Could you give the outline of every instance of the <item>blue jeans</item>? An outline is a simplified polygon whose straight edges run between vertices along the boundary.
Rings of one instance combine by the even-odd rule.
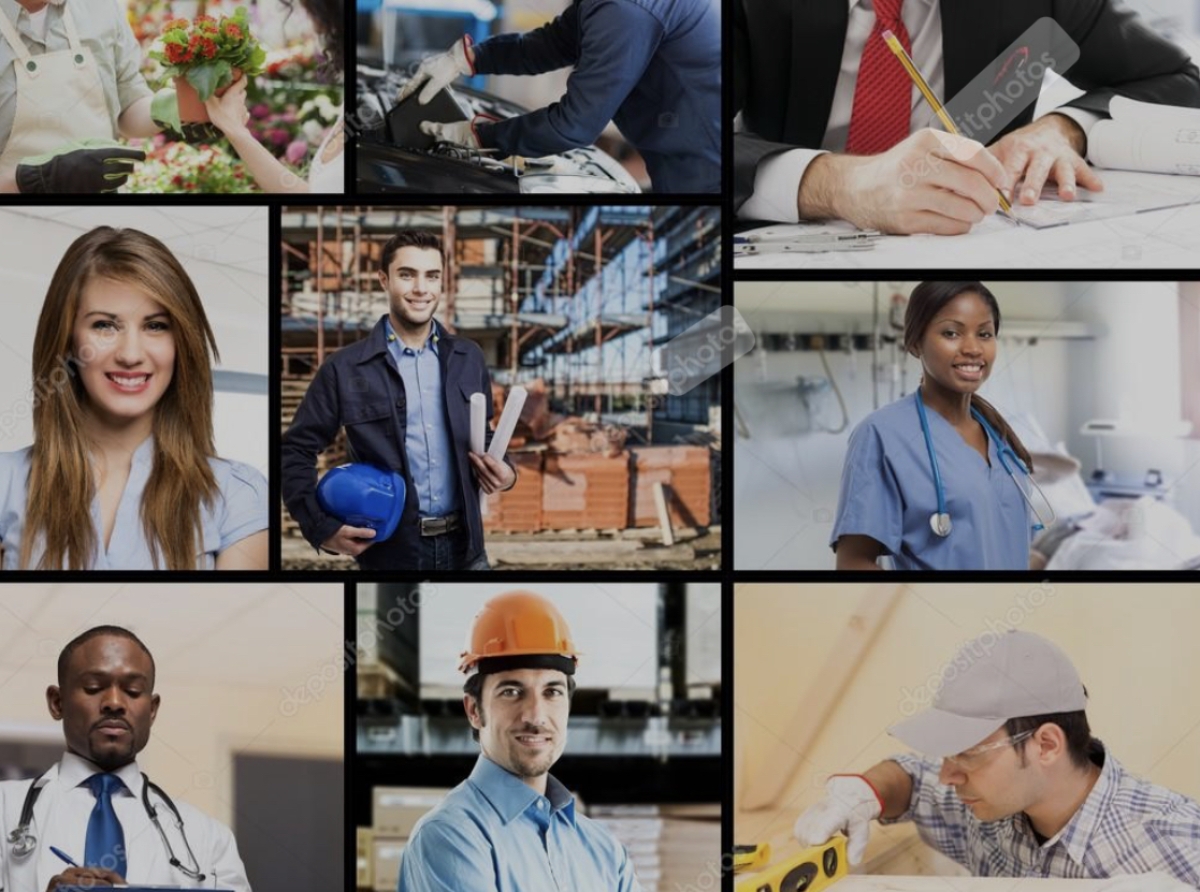
[[[482,549],[477,555],[469,555],[470,547],[469,534],[464,526],[445,535],[421,537],[417,565],[411,569],[419,571],[441,571],[458,570],[479,571],[491,569],[486,554]]]

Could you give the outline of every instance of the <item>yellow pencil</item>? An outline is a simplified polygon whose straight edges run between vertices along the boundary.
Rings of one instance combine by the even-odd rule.
[[[894,33],[889,30],[884,30],[882,35],[888,46],[898,59],[927,102],[937,115],[948,132],[957,136],[961,135],[954,122],[935,95]],[[1003,193],[997,190],[1001,207],[1006,214],[1013,215],[1013,210]]]

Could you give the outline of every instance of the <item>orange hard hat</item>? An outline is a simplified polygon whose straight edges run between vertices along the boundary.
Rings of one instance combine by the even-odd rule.
[[[572,664],[579,659],[568,625],[553,603],[534,592],[519,590],[498,595],[487,601],[475,616],[458,670],[469,675],[482,659],[543,655],[568,658]]]

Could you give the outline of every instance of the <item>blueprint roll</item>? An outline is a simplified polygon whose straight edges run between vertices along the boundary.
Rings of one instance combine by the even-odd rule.
[[[1147,172],[1186,175],[1200,175],[1200,109],[1149,104],[1118,96],[1110,102],[1111,119],[1097,122],[1088,135],[1088,157],[1097,167]]]
[[[485,452],[486,404],[486,397],[481,391],[471,394],[470,403],[470,450],[482,456]],[[478,497],[482,513],[486,514],[487,510],[486,495],[480,487]]]

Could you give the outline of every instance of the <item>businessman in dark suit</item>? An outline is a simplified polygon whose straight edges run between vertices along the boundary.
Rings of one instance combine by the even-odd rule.
[[[1085,161],[1088,129],[1105,116],[1113,95],[1165,104],[1200,107],[1200,75],[1184,51],[1154,34],[1131,12],[1117,9],[1107,0],[735,0],[735,104],[742,117],[742,131],[735,135],[735,205],[740,219],[783,220],[839,218],[887,232],[960,234],[998,209],[997,188],[1017,203],[1034,204],[1045,182],[1054,182],[1062,199],[1073,199],[1077,185],[1096,191],[1104,186]],[[1048,16],[1059,36],[1054,52],[1070,46],[1069,66],[1053,66],[1084,94],[1034,121],[1035,96],[1045,70],[1032,63],[1024,39]],[[881,30],[892,29],[940,98],[972,140],[928,129],[934,117],[882,41]],[[981,97],[980,82],[994,90],[1036,73],[1037,83],[1003,120],[990,127],[964,128],[959,112]]]

